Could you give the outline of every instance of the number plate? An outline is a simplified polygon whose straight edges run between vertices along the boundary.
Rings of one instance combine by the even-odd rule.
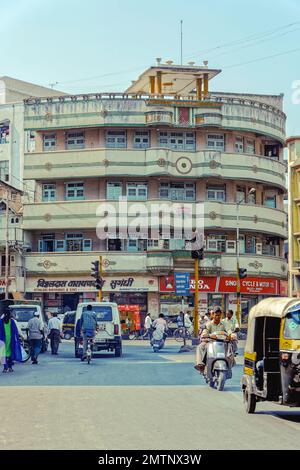
[[[99,324],[99,331],[105,331],[106,329],[106,325],[104,324]]]

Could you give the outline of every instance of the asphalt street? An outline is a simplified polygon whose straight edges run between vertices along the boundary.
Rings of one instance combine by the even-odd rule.
[[[269,403],[259,403],[255,415],[246,415],[243,406],[240,382],[242,371],[242,356],[238,356],[238,363],[233,372],[233,379],[227,382],[223,393],[210,389],[202,378],[193,367],[193,355],[189,353],[179,353],[179,344],[168,341],[165,348],[158,354],[153,353],[147,341],[124,342],[124,356],[116,359],[113,354],[103,353],[89,365],[73,357],[73,342],[63,342],[58,356],[52,356],[48,353],[40,356],[39,364],[35,366],[30,363],[16,365],[14,374],[0,374],[0,449],[96,449],[101,450],[124,449],[156,449],[160,450],[175,449],[300,449],[300,410],[285,408]]]

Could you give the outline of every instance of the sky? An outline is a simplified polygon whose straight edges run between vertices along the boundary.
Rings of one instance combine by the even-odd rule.
[[[287,135],[300,135],[300,0],[122,0],[0,0],[0,33],[2,48],[0,67],[0,76],[5,75],[46,86],[54,83],[56,89],[72,93],[124,91],[142,71],[155,63],[156,57],[180,63],[180,21],[183,20],[183,63],[193,60],[198,65],[207,59],[211,68],[221,68],[223,72],[210,83],[211,90],[219,91],[276,94],[285,93],[284,111],[288,114]]]

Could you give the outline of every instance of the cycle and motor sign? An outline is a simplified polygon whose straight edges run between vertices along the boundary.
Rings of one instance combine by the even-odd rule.
[[[175,291],[177,295],[182,296],[189,296],[190,294],[190,273],[186,272],[181,272],[183,273],[175,273],[174,277],[175,285]]]

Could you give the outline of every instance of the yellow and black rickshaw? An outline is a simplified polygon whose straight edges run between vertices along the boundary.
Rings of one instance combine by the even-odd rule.
[[[244,373],[241,380],[245,406],[247,413],[254,413],[258,401],[272,401],[276,403],[293,407],[300,407],[300,299],[282,297],[280,298],[268,298],[261,301],[251,309],[248,320],[248,329],[244,357]]]

